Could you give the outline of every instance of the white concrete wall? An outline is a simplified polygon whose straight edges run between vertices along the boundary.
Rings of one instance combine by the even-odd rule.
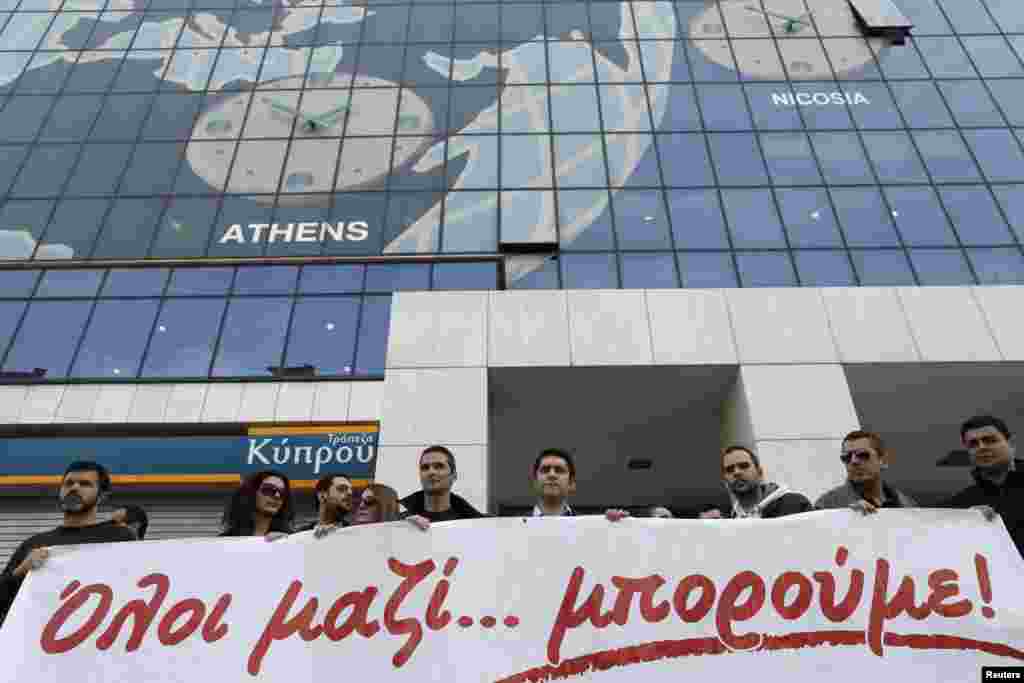
[[[685,365],[740,364],[740,378],[729,402],[722,439],[754,442],[771,476],[817,496],[834,477],[839,438],[858,424],[841,365],[848,363],[934,363],[1024,360],[1024,287],[980,287],[679,290],[620,290],[397,293],[394,300],[385,381],[143,385],[0,386],[0,423],[283,421],[381,420],[382,428],[378,475],[404,492],[417,488],[416,457],[422,448],[438,441],[452,447],[459,457],[459,492],[481,508],[488,504],[487,368],[523,366]]]

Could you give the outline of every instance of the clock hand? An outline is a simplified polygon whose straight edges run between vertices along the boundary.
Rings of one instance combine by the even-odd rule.
[[[343,113],[347,114],[350,109],[350,105],[346,104],[324,113],[316,117],[317,121],[322,125],[328,126],[334,123]]]
[[[314,129],[321,124],[317,121],[293,108],[278,102],[265,96],[262,100],[276,110],[286,113],[295,118],[300,118],[304,120],[307,125]]]
[[[789,33],[796,32],[798,24],[809,25],[804,19],[809,17],[814,12],[808,12],[797,18],[792,17],[767,10],[762,10],[754,6],[746,5],[744,8],[773,18],[785,20],[784,30]]]

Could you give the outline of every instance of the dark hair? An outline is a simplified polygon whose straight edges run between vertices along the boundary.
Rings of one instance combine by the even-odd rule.
[[[959,429],[962,442],[967,432],[986,427],[994,427],[1008,440],[1012,437],[1011,433],[1005,422],[1001,419],[990,415],[981,415],[972,417],[964,422]]]
[[[137,505],[125,505],[120,507],[125,510],[125,522],[129,525],[138,525],[138,540],[144,540],[145,535],[148,528],[148,516],[144,509]]]
[[[456,464],[455,457],[449,449],[440,445],[432,445],[422,451],[420,457],[420,462],[422,465],[422,457],[429,453],[436,452],[444,454],[452,473],[456,473]]]
[[[547,456],[553,456],[558,457],[565,461],[570,473],[570,479],[575,480],[576,476],[576,466],[572,455],[566,450],[558,448],[546,448],[539,453],[534,462],[532,470],[535,479],[543,458]]]
[[[96,462],[79,460],[70,463],[65,470],[61,479],[62,484],[67,475],[74,472],[89,471],[96,472],[98,477],[99,493],[109,493],[112,489],[110,474],[106,467]]]
[[[844,444],[849,441],[861,439],[866,439],[870,441],[872,446],[877,452],[880,458],[888,456],[888,452],[882,438],[876,433],[864,430],[854,430],[846,435],[841,442]]]
[[[319,512],[319,499],[317,494],[327,492],[333,485],[334,479],[339,478],[344,478],[351,486],[352,482],[347,475],[334,473],[335,474],[327,474],[319,478],[315,485],[314,492],[313,503],[315,511]]]
[[[720,460],[720,465],[724,472],[724,457],[732,452],[739,451],[746,452],[750,457],[755,467],[759,470],[761,469],[759,459],[755,453],[748,447],[740,445],[731,445],[723,449]]]
[[[294,509],[289,478],[282,473],[272,470],[263,470],[247,476],[236,491],[232,495],[225,508],[222,520],[225,536],[243,536],[252,535],[254,528],[254,519],[257,493],[264,480],[270,477],[278,477],[285,483],[285,490],[280,509],[271,520],[269,531],[291,533],[294,514]]]
[[[362,493],[364,496],[367,490],[372,491],[377,501],[381,516],[379,521],[384,522],[397,521],[401,516],[397,492],[392,487],[378,483],[370,483]]]

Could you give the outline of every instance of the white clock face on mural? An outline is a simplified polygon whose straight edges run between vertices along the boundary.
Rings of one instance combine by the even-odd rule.
[[[877,54],[887,45],[885,39],[864,39],[846,0],[722,0],[708,5],[705,11],[690,21],[690,35],[708,59],[720,65],[740,71],[746,78],[768,80],[827,80],[864,66],[873,60],[872,47]]]
[[[397,84],[367,76],[356,77],[353,90],[351,76],[339,74],[332,81],[319,83],[301,92],[303,77],[286,78],[228,96],[197,118],[186,155],[194,172],[215,189],[254,195],[256,202],[271,204],[280,184],[280,204],[307,205],[327,201],[328,195],[304,194],[356,190],[380,184],[387,174],[419,156],[430,145],[435,123],[429,105],[407,88],[401,91],[401,114],[398,118],[398,137],[392,139],[399,103]],[[347,135],[343,146],[340,137]]]

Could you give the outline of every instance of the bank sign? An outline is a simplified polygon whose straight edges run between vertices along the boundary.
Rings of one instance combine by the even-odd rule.
[[[74,460],[93,460],[107,466],[116,484],[234,484],[247,474],[266,469],[282,471],[300,488],[309,488],[324,474],[335,473],[347,475],[357,486],[371,481],[375,474],[379,427],[375,422],[315,425],[272,425],[248,426],[242,433],[222,435],[55,437],[0,438],[0,486],[57,484],[67,464]]]

